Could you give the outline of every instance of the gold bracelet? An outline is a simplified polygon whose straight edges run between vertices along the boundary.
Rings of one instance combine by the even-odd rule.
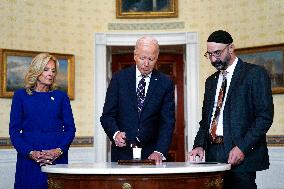
[[[59,150],[60,155],[64,154],[63,153],[63,150],[62,152],[61,148],[57,148],[55,149]]]
[[[29,155],[29,158],[33,159],[32,156],[33,151],[30,151],[28,157]]]

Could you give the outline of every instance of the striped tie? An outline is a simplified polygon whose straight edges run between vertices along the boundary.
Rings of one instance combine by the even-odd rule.
[[[218,97],[217,106],[215,110],[214,116],[211,124],[210,133],[210,138],[209,136],[210,141],[214,143],[215,140],[217,136],[216,133],[218,122],[219,117],[220,113],[223,103],[224,98],[225,96],[227,84],[227,80],[226,77],[227,73],[228,72],[224,71],[222,73],[223,78],[221,88],[220,88]]]
[[[146,76],[142,75],[142,79],[139,81],[136,93],[137,93],[137,101],[138,113],[140,114],[142,110],[145,98],[145,88],[146,84],[145,79]]]

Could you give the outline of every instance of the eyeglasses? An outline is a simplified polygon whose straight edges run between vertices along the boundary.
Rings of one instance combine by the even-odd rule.
[[[213,52],[207,52],[203,55],[208,59],[212,58],[213,55],[215,58],[220,58],[225,49],[231,44],[229,44],[225,46],[224,49],[220,50],[217,50]]]

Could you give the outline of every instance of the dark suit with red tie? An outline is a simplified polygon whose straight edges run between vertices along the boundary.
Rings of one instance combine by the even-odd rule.
[[[245,172],[253,172],[261,170],[268,169],[269,165],[269,159],[266,141],[266,134],[273,121],[273,102],[271,90],[271,81],[265,69],[257,65],[246,63],[239,58],[233,74],[223,112],[223,127],[224,147],[223,162],[227,163],[230,150],[235,146],[238,146],[239,148],[245,155],[244,161],[240,164],[232,168],[232,171]],[[217,152],[210,149],[215,147],[209,143],[209,131],[215,96],[218,79],[219,71],[217,71],[206,80],[204,98],[202,112],[202,119],[200,122],[200,128],[195,139],[194,148],[199,146],[206,150],[206,161],[212,161],[210,152],[215,153]]]
[[[125,132],[128,141],[139,139],[142,150],[141,159],[147,159],[149,155],[155,151],[161,152],[166,157],[168,152],[170,144],[171,144],[175,121],[174,87],[173,83],[170,78],[154,69],[152,72],[148,89],[142,110],[139,116],[137,109],[136,82],[136,67],[134,65],[119,72],[113,76],[107,90],[106,98],[101,119],[100,117],[101,123],[107,135],[112,142],[111,151],[111,160],[114,161],[132,159],[132,150],[128,147],[116,147],[113,140],[114,133],[118,131]]]

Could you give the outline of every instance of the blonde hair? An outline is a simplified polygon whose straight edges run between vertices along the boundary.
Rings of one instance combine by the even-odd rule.
[[[140,46],[145,44],[149,44],[154,45],[156,49],[156,53],[159,54],[159,45],[157,39],[156,39],[153,37],[148,36],[144,36],[140,38],[139,38],[136,43],[134,53],[136,54],[137,51]]]
[[[32,92],[36,86],[37,80],[39,76],[43,73],[44,69],[49,61],[51,60],[55,62],[56,66],[56,75],[57,73],[59,64],[57,59],[54,56],[47,53],[41,53],[34,57],[29,67],[28,71],[25,76],[24,82],[24,86],[26,91],[29,95],[32,95]],[[54,81],[48,90],[52,90],[56,89],[56,85]]]

